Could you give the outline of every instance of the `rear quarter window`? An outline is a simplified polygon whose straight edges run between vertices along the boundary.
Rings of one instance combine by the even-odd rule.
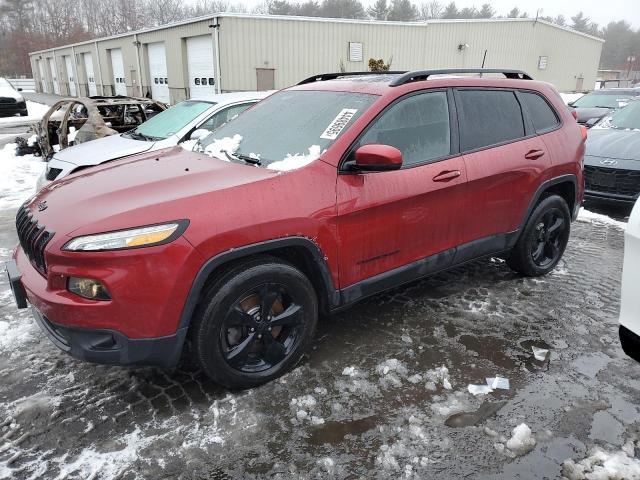
[[[513,91],[507,90],[458,90],[457,95],[457,102],[460,130],[460,146],[462,151],[469,151],[518,139],[525,136],[524,122],[520,105]]]
[[[526,92],[520,91],[519,94],[524,106],[532,120],[536,133],[542,133],[553,129],[558,126],[560,122],[558,116],[549,104],[541,95],[531,92]]]

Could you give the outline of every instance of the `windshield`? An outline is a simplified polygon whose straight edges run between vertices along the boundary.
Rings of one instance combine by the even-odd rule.
[[[224,125],[206,137],[194,149],[222,160],[239,161],[254,164],[281,171],[299,168],[318,158],[379,96],[374,95],[349,92],[319,91],[281,91],[267,98],[242,114],[235,120]]]
[[[202,113],[213,106],[215,102],[184,101],[154,116],[140,125],[134,130],[124,135],[131,138],[143,140],[163,140],[178,132]]]
[[[598,107],[615,109],[625,105],[624,104],[632,97],[628,94],[615,94],[591,93],[578,98],[572,105],[573,107],[582,108],[593,108]]]
[[[593,127],[595,128],[608,128],[624,130],[640,130],[640,101],[632,101],[625,107],[617,111],[606,117],[600,122]]]

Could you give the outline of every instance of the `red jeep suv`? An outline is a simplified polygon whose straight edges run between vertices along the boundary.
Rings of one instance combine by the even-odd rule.
[[[16,222],[20,243],[7,269],[19,308],[31,305],[38,324],[58,347],[80,359],[106,364],[174,366],[187,341],[205,372],[217,382],[231,388],[250,388],[279,376],[298,361],[311,342],[319,313],[330,313],[382,291],[487,255],[504,255],[513,269],[527,276],[545,275],[556,266],[568,242],[570,226],[583,199],[583,159],[585,134],[550,84],[534,81],[521,71],[487,69],[317,75],[269,97],[204,139],[191,152],[178,147],[132,157],[80,172],[48,185],[19,209]]]

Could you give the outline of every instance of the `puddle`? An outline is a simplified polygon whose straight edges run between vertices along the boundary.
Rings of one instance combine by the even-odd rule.
[[[469,335],[461,335],[458,341],[465,346],[469,350],[476,352],[482,357],[494,363],[496,366],[511,370],[516,368],[518,364],[517,360],[504,353],[511,348],[511,343],[505,340],[498,338],[489,336],[481,337],[477,337]]]
[[[316,445],[321,445],[326,443],[335,444],[343,441],[344,437],[348,435],[360,435],[376,426],[376,416],[369,416],[362,419],[338,422],[339,421],[331,421],[327,422],[313,432],[309,439],[309,443]]]

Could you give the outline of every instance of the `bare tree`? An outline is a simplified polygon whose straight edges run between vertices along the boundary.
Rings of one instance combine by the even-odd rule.
[[[437,0],[433,0],[426,3],[421,4],[419,14],[419,18],[422,20],[436,19],[441,18],[444,8],[443,4]]]

